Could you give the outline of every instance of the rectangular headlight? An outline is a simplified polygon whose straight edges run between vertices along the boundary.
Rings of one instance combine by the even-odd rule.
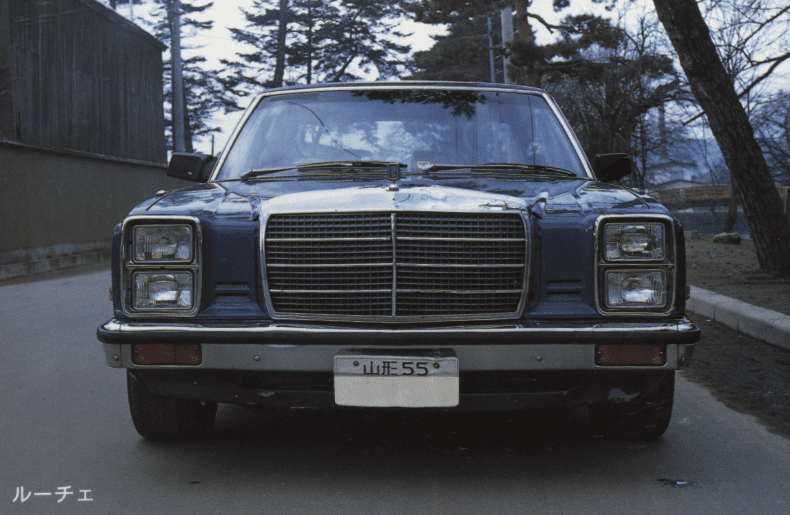
[[[134,262],[191,262],[194,254],[192,229],[191,225],[138,225],[133,228],[132,235],[132,257]]]
[[[194,304],[194,293],[192,272],[171,272],[159,271],[149,272],[135,272],[132,277],[132,309],[190,310]]]
[[[663,270],[609,270],[605,272],[604,291],[604,301],[607,308],[662,308],[666,303],[666,276]]]
[[[665,255],[665,240],[663,223],[640,223],[636,224],[624,223],[609,223],[604,226],[604,257],[605,261],[656,260],[663,260]]]

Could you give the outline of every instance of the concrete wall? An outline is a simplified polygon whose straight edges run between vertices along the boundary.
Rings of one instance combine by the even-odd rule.
[[[159,190],[183,187],[188,183],[167,177],[165,165],[103,156],[81,152],[56,150],[27,145],[0,138],[0,280],[108,259],[113,226],[124,218],[130,209]]]

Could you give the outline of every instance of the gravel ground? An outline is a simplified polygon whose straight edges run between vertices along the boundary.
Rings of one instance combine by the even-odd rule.
[[[700,235],[699,240],[686,239],[687,261],[687,282],[691,285],[740,300],[744,302],[790,315],[790,277],[783,277],[760,271],[753,242],[745,238],[740,245],[712,243],[712,236]]]

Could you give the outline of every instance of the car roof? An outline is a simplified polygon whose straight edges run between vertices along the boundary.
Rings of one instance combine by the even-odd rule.
[[[307,90],[313,91],[324,90],[382,89],[413,89],[462,90],[476,90],[524,92],[541,94],[545,93],[542,89],[520,85],[477,82],[431,81],[412,81],[404,80],[402,81],[351,82],[333,83],[323,83],[288,86],[266,90],[259,96],[267,96],[281,94],[287,94]]]

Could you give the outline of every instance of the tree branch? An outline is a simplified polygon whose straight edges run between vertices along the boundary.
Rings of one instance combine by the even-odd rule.
[[[776,58],[775,62],[765,72],[750,83],[737,95],[739,99],[746,95],[761,82],[769,77],[777,67],[790,58],[790,52]],[[683,126],[686,126],[704,114],[703,112],[700,112],[682,123]],[[771,61],[767,60],[766,63]]]

